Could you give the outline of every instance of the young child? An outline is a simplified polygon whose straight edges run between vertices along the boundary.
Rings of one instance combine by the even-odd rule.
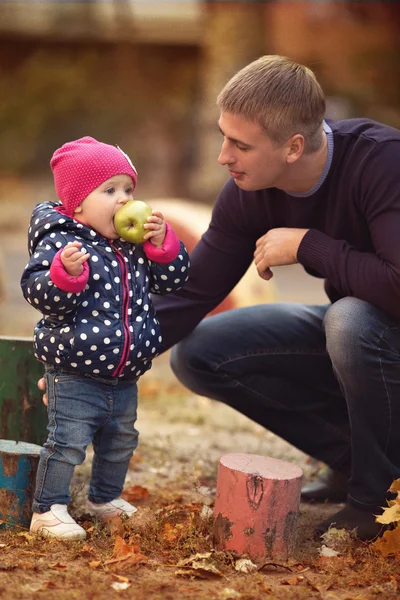
[[[48,395],[48,436],[41,453],[37,474],[30,532],[65,539],[84,539],[87,533],[68,514],[69,490],[75,465],[83,463],[88,443],[93,443],[94,454],[88,498],[88,512],[101,519],[119,515],[132,515],[137,509],[119,497],[122,490],[130,459],[137,445],[138,433],[134,427],[137,409],[137,379],[148,369],[160,349],[162,339],[150,292],[163,294],[179,289],[187,279],[189,260],[186,250],[158,210],[148,217],[146,242],[134,245],[119,239],[113,221],[116,211],[132,198],[138,176],[129,158],[119,148],[85,137],[65,144],[54,153],[51,162],[56,192],[61,203],[43,202],[34,207],[28,236],[30,260],[22,275],[21,284],[26,300],[43,314],[34,331],[35,357],[44,364]]]

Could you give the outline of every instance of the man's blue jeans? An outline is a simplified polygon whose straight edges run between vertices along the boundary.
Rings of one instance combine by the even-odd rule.
[[[197,393],[226,403],[312,456],[339,470],[351,469],[348,492],[348,502],[361,510],[372,510],[385,505],[386,492],[395,478],[400,478],[400,323],[364,301],[349,296],[329,306],[308,306],[297,304],[267,304],[221,313],[202,321],[190,336],[173,348],[171,360],[172,368],[183,384]]]
[[[46,374],[48,397],[48,438],[42,449],[36,479],[36,486],[32,511],[42,513],[48,511],[53,504],[68,504],[70,500],[70,485],[75,465],[81,464],[85,458],[87,446],[92,442],[94,450],[93,464],[88,497],[93,503],[104,503],[119,497],[122,490],[130,459],[137,445],[138,433],[134,426],[137,413],[137,383],[113,379],[92,378],[79,374],[47,368]]]

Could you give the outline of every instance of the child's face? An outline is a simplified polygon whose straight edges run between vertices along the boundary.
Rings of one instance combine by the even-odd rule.
[[[117,233],[114,226],[114,216],[118,209],[122,207],[126,202],[133,199],[133,193],[134,187],[132,178],[124,174],[120,174],[112,177],[104,182],[89,194],[75,210],[74,217],[79,221],[89,226],[101,235],[107,239],[117,239],[120,237]]]

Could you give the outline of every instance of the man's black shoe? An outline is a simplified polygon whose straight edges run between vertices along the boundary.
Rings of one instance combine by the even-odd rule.
[[[330,527],[338,529],[345,529],[349,531],[356,530],[357,537],[361,540],[368,541],[372,540],[385,530],[386,527],[376,522],[375,514],[379,514],[379,508],[372,512],[361,511],[350,505],[346,504],[342,509],[328,519],[318,524],[315,528],[315,533],[320,536],[327,532]]]
[[[332,470],[332,469],[326,466],[320,473],[317,479],[307,484],[302,488],[300,498],[302,502],[346,502],[349,475],[341,471]]]

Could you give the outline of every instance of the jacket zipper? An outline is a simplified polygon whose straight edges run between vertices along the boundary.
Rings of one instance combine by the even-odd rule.
[[[113,247],[117,258],[120,264],[121,270],[122,296],[122,315],[121,315],[124,334],[124,346],[121,358],[117,367],[112,374],[113,377],[118,377],[124,370],[130,350],[131,340],[131,336],[129,328],[129,317],[128,313],[129,303],[129,293],[128,270],[125,263],[124,256],[114,245]]]

